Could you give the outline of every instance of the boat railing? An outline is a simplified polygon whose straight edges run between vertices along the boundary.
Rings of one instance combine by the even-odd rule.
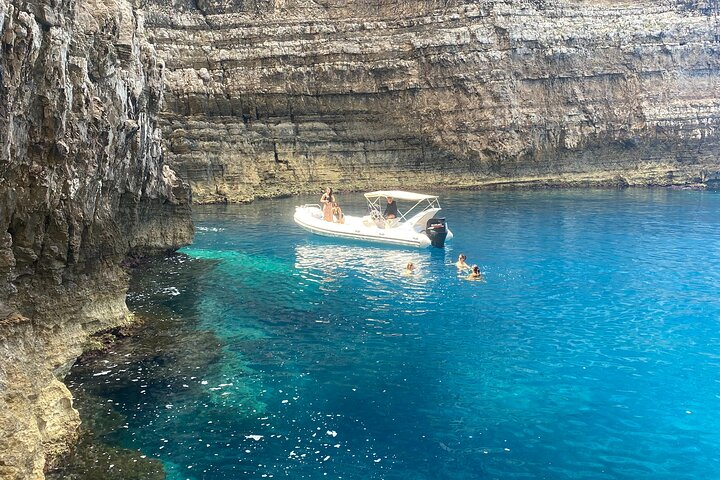
[[[441,209],[438,198],[435,196],[421,196],[421,198],[413,205],[408,209],[404,211],[398,208],[398,213],[397,217],[400,222],[407,222],[414,217],[411,217],[411,213],[420,208],[422,213],[431,210],[439,211]],[[368,202],[368,212],[372,216],[376,210],[380,215],[385,216],[381,214],[380,198],[388,198],[388,196],[382,195],[368,198],[366,194]],[[419,213],[413,213],[415,217]]]
[[[322,207],[319,205],[321,204],[305,204],[300,206],[296,208],[300,208],[315,207],[316,207],[322,210]]]

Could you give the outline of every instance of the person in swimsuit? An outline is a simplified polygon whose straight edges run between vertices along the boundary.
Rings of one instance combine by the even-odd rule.
[[[455,264],[456,266],[460,272],[466,271],[470,271],[472,270],[470,266],[466,263],[466,258],[467,258],[465,254],[461,253],[458,258],[458,260]]]
[[[467,280],[475,280],[481,281],[485,280],[477,265],[473,265],[471,274],[466,277]]]
[[[333,222],[341,224],[345,224],[344,215],[341,209],[338,204],[339,203],[333,203],[332,210]]]
[[[410,276],[414,274],[415,268],[413,262],[409,262],[406,267],[402,274],[405,276]]]
[[[327,187],[325,192],[321,197],[320,201],[323,207],[323,218],[325,221],[332,222],[333,220],[332,206],[335,202],[335,197],[334,197],[332,188]]]

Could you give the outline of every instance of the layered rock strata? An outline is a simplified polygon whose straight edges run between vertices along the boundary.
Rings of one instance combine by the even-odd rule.
[[[197,201],[242,201],[260,197],[319,190],[325,185],[346,188],[530,185],[647,185],[702,184],[718,179],[720,103],[720,28],[715,1],[625,2],[486,0],[478,2],[434,1],[318,1],[193,2],[153,0],[146,10],[149,35],[166,63],[166,102],[162,119],[169,160],[180,175],[190,180]]]
[[[91,334],[129,321],[130,315],[124,301],[128,276],[120,264],[130,252],[140,254],[175,249],[191,240],[192,228],[189,212],[189,190],[163,162],[157,115],[162,101],[163,67],[145,38],[142,13],[127,0],[32,1],[0,0],[0,479],[40,479],[76,435],[79,420],[67,389],[60,380],[83,349]]]

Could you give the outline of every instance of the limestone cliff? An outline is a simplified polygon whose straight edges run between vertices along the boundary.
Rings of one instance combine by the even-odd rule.
[[[181,176],[190,180],[197,201],[241,201],[258,197],[318,190],[328,184],[343,189],[403,187],[522,185],[661,185],[705,183],[717,180],[720,169],[718,130],[720,119],[720,28],[716,0],[673,2],[669,1],[491,0],[474,1],[332,0],[197,0],[152,0],[146,9],[149,37],[166,63],[166,104],[161,118],[169,161]]]
[[[0,0],[0,479],[40,479],[53,458],[63,451],[76,433],[79,420],[67,389],[59,380],[80,353],[92,333],[126,322],[130,318],[125,302],[127,276],[120,263],[130,254],[178,248],[193,238],[189,210],[189,191],[163,162],[157,116],[162,101],[163,67],[145,38],[142,13],[127,0]]]

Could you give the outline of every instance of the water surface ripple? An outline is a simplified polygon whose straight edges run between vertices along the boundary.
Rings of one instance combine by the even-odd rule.
[[[197,237],[181,256],[139,272],[129,296],[131,307],[145,316],[164,308],[166,340],[153,339],[152,355],[140,355],[142,339],[73,374],[72,384],[107,399],[128,423],[104,439],[162,460],[170,479],[300,478],[387,479],[677,479],[720,478],[720,216],[720,195],[712,192],[652,190],[445,193],[444,212],[456,236],[448,248],[422,251],[342,243],[311,237],[292,224],[292,206],[315,198],[265,201],[245,206],[195,207]],[[463,281],[452,264],[461,250],[485,272],[486,283]],[[360,195],[342,195],[346,211],[362,210]],[[415,277],[399,275],[408,260],[419,266]]]

